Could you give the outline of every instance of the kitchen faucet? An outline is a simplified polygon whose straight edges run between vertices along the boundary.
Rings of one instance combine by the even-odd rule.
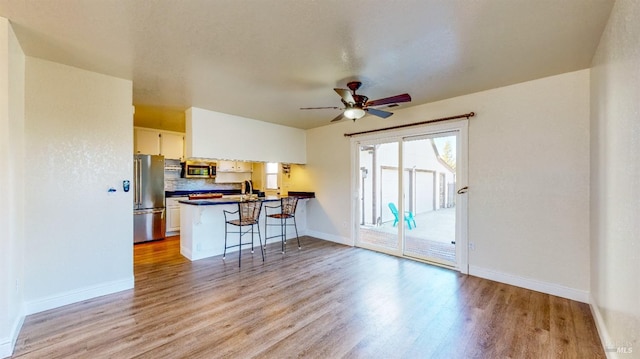
[[[253,190],[251,181],[244,181],[242,185],[243,188],[242,189],[243,194],[242,199],[244,199],[244,195],[247,194],[246,191],[246,186],[247,184],[249,185],[249,189],[248,196],[250,199],[253,193]]]

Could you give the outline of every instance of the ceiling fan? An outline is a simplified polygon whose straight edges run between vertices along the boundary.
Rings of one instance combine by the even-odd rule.
[[[373,108],[371,107],[386,105],[395,106],[399,103],[411,101],[411,96],[407,93],[380,99],[369,101],[367,96],[356,94],[356,91],[361,87],[362,83],[358,81],[347,82],[348,89],[334,88],[335,92],[340,95],[344,108],[334,106],[324,107],[308,107],[300,108],[301,110],[322,109],[334,109],[345,110],[330,122],[336,122],[345,119],[351,119],[354,121],[363,117],[368,113],[383,118],[389,118],[394,113]]]

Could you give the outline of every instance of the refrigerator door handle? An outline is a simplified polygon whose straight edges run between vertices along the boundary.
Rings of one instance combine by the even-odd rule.
[[[133,198],[134,206],[138,206],[138,185],[139,187],[138,178],[138,161],[135,157],[134,160],[134,164],[133,162],[134,167],[133,172]]]
[[[141,205],[142,205],[142,192],[140,187],[142,184],[143,179],[142,176],[142,160],[139,159],[138,162],[138,182],[139,186],[138,197],[138,204]]]
[[[137,180],[137,159],[134,158],[134,164],[133,162],[134,167],[133,172],[133,198],[134,206],[137,206],[137,190],[138,185]]]
[[[140,205],[141,203],[141,191],[140,187],[141,183],[141,160],[136,158],[135,163],[135,189],[136,187],[135,197],[136,205]]]

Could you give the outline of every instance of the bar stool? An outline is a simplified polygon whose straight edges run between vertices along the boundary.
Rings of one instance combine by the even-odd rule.
[[[225,246],[223,256],[224,261],[226,257],[226,250],[229,248],[238,247],[239,257],[239,268],[241,265],[241,251],[243,245],[251,245],[251,253],[254,253],[254,226],[257,227],[263,263],[264,261],[264,255],[258,223],[263,201],[259,200],[252,201],[242,201],[238,203],[238,211],[233,211],[222,210],[225,218]],[[228,246],[227,235],[231,233],[239,233],[239,240],[238,244]],[[242,236],[248,234],[251,233],[251,242],[242,242]],[[229,231],[229,225],[238,227],[238,231]],[[229,219],[229,216],[233,215],[238,214],[238,219]],[[243,227],[250,227],[244,231]]]
[[[266,251],[267,239],[281,237],[282,247],[282,253],[285,254],[286,236],[286,226],[294,226],[299,250],[301,247],[296,224],[295,214],[298,201],[298,197],[282,197],[280,205],[274,206],[269,206],[265,205],[265,249]],[[267,235],[267,230],[268,226],[280,226],[280,233],[281,234],[269,237]],[[279,213],[269,213],[269,209],[280,209]],[[278,223],[268,223],[269,218],[278,220]],[[293,223],[287,223],[290,218]]]

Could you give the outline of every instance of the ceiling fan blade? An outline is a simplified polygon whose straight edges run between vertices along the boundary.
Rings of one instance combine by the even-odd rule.
[[[327,106],[325,107],[304,107],[299,109],[304,110],[322,109],[340,109],[339,107],[333,106]]]
[[[344,119],[345,119],[347,118],[343,116],[343,113],[340,113],[339,115],[329,122],[336,122],[340,121]]]
[[[369,101],[364,105],[367,106],[378,106],[388,104],[398,103],[405,102],[410,102],[411,100],[411,96],[407,93],[403,94],[390,97]]]
[[[368,108],[364,110],[371,114],[385,119],[393,115],[393,113],[381,110],[370,108]]]
[[[342,98],[345,103],[350,104],[354,104],[356,103],[350,90],[346,89],[334,88],[334,91],[338,93]]]

